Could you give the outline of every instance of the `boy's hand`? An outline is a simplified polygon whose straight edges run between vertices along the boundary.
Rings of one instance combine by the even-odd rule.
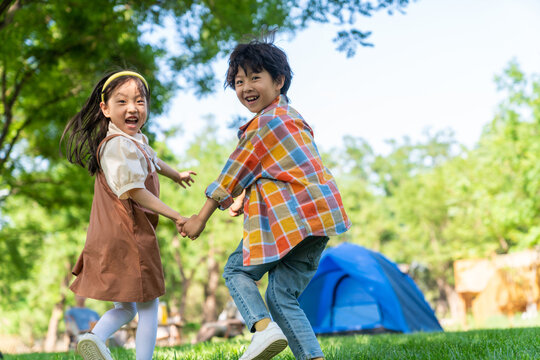
[[[241,214],[243,214],[243,207],[244,201],[246,194],[246,190],[244,189],[241,194],[237,197],[235,199],[233,203],[229,208],[228,210],[230,216],[235,217]]]
[[[184,237],[188,236],[191,240],[195,240],[205,228],[206,222],[200,219],[198,215],[194,215],[189,218],[189,220],[183,225],[183,229],[180,234]]]
[[[233,203],[228,209],[229,215],[233,217],[239,216],[239,215],[243,214],[243,203],[244,197],[239,197],[235,199]]]
[[[185,189],[187,184],[187,186],[191,186],[191,183],[194,183],[194,179],[190,176],[193,175],[198,175],[193,171],[186,171],[182,172],[178,172],[178,177],[175,181],[181,186]]]

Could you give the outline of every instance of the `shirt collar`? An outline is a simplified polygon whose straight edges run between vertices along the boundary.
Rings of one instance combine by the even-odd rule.
[[[132,136],[124,132],[119,128],[112,122],[110,121],[109,123],[107,135],[119,134],[134,140],[144,145],[146,144],[145,141],[144,137],[145,137],[140,131],[136,133],[136,134]]]
[[[283,107],[287,105],[288,101],[286,96],[282,94],[278,95],[272,102],[272,103],[262,110],[257,114],[250,120],[240,127],[238,131],[239,138],[241,134],[245,132],[246,129],[252,121],[264,114],[269,112],[274,109],[278,107]]]

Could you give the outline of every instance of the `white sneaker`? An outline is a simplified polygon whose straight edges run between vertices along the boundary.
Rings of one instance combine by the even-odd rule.
[[[78,353],[82,356],[84,360],[114,360],[109,350],[103,341],[95,335],[91,333],[86,333],[79,337],[79,340],[77,344],[77,349]]]
[[[260,332],[256,332],[253,336],[251,343],[246,351],[238,360],[267,360],[271,359],[282,351],[287,347],[288,343],[286,338],[279,326],[274,322],[270,322],[266,329]]]

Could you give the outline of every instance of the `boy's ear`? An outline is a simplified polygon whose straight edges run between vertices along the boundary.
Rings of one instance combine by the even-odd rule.
[[[109,118],[110,117],[110,113],[107,104],[103,102],[101,102],[100,105],[101,110],[105,117]]]
[[[275,82],[279,90],[282,90],[280,89],[284,86],[285,76],[283,75],[279,75]]]

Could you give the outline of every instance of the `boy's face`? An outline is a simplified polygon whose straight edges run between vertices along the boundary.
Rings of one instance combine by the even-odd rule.
[[[278,80],[274,81],[271,75],[264,69],[260,72],[254,72],[248,68],[247,75],[242,67],[238,67],[238,72],[235,78],[235,91],[240,102],[253,113],[258,113],[268,106],[279,95],[284,83],[284,77],[280,76]]]

